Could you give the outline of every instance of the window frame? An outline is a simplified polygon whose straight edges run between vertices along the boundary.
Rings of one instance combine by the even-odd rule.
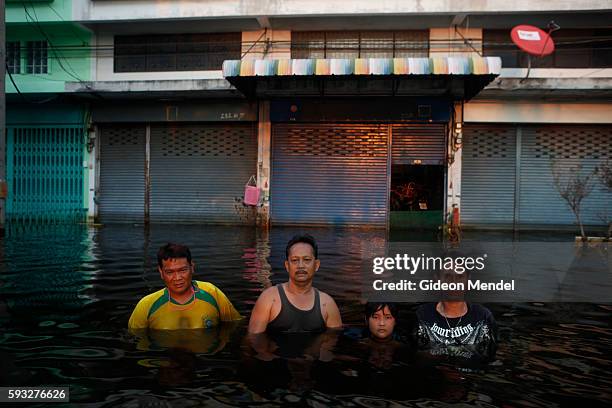
[[[23,64],[21,50],[21,41],[6,41],[6,53],[7,73],[10,73],[12,75],[18,75],[22,73]],[[11,59],[8,57],[17,50],[17,55],[12,55]],[[9,45],[13,45],[13,48],[9,46]]]
[[[38,75],[46,75],[50,73],[49,66],[49,45],[47,40],[27,40],[25,47],[26,52],[25,59],[25,74]],[[39,51],[39,56],[34,52],[38,49]],[[40,63],[36,63],[37,57],[40,61]],[[44,49],[44,57],[43,54],[43,47]],[[40,46],[44,44],[44,47]],[[40,47],[36,47],[37,44]]]
[[[128,35],[114,35],[113,40],[113,73],[120,73],[184,72],[189,71],[217,71],[222,69],[222,61],[228,59],[240,59],[242,51],[242,32],[231,32],[229,33],[195,33],[162,35],[158,34]]]
[[[429,37],[429,30],[329,30],[327,31],[293,31],[291,38],[291,58],[296,59],[331,58],[388,58],[429,57],[430,48]],[[410,35],[415,37],[415,44],[422,43],[424,47],[411,47]],[[338,42],[345,41],[352,46],[343,48],[333,43],[334,40]],[[377,41],[389,43],[387,47],[377,47],[373,46]],[[370,56],[367,54],[383,54],[389,52],[389,56]],[[356,56],[340,56],[344,50],[346,54],[356,53]],[[403,43],[409,46],[399,47]],[[335,55],[330,55],[331,51]]]

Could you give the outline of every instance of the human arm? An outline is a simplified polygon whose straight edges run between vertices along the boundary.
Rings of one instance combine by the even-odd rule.
[[[338,329],[342,327],[342,321],[340,312],[338,307],[333,298],[329,295],[323,292],[320,292],[323,315],[327,328],[338,328]]]
[[[225,322],[229,321],[233,321],[242,319],[242,317],[238,311],[235,308],[227,296],[219,289],[215,286],[209,283],[212,294],[216,301],[219,309],[219,316],[220,320]]]
[[[137,330],[144,329],[148,328],[148,314],[150,307],[149,297],[145,297],[140,300],[137,304],[132,313],[128,322],[128,329],[131,331]]]
[[[272,304],[274,299],[272,290],[277,290],[273,287],[271,287],[262,292],[256,302],[252,310],[248,328],[248,333],[253,334],[262,333],[266,331],[267,326],[270,320],[270,315]]]

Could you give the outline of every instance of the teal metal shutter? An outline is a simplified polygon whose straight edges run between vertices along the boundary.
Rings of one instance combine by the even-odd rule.
[[[98,198],[99,212],[98,212],[101,222],[109,223],[118,222],[144,222],[145,184],[145,125],[107,125],[99,127],[100,139],[100,182]]]
[[[589,125],[537,126],[522,127],[522,143],[520,169],[520,207],[518,223],[522,225],[575,225],[575,218],[565,200],[561,198],[553,183],[552,164],[554,160],[561,174],[567,174],[575,166],[581,164],[583,173],[588,173],[604,160],[612,158],[612,127],[608,126]],[[608,216],[612,215],[610,211],[612,203],[612,194],[605,191],[600,181],[596,179],[591,194],[582,201],[582,217],[584,225],[605,225],[604,221],[599,217],[607,212]]]
[[[386,226],[388,199],[387,159],[388,155],[388,125],[330,124],[274,124],[273,129],[273,147],[271,189],[271,221],[276,225],[321,225],[325,224]]]
[[[513,126],[495,125],[470,125],[464,126],[463,137],[461,193],[461,207],[460,211],[462,224],[467,226],[494,227],[505,227],[512,226],[514,221],[515,191],[516,130]]]
[[[7,178],[9,195],[7,199],[6,217],[10,221],[44,223],[82,222],[85,218],[83,183],[83,167],[84,133],[82,125],[53,126],[49,125],[7,127]]]
[[[406,164],[441,165],[445,164],[445,125],[441,124],[397,124],[392,126],[392,162],[394,165],[399,164]]]
[[[252,123],[209,123],[205,124],[175,124],[151,125],[151,201],[150,212],[151,222],[197,222],[231,224],[253,224],[255,220],[256,208],[242,205],[244,188],[251,175],[256,175],[257,151],[257,140],[256,125]]]

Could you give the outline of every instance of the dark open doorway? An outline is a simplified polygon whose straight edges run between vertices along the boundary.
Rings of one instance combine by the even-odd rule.
[[[441,165],[413,165],[401,164],[392,166],[390,197],[389,203],[390,207],[390,228],[434,229],[441,225],[443,217],[444,195],[444,181],[445,167]]]

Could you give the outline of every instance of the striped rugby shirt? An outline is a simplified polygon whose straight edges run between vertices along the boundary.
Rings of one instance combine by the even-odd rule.
[[[179,304],[170,298],[167,287],[144,297],[137,304],[129,320],[128,329],[142,329],[147,328],[159,330],[195,329],[208,328],[218,325],[220,321],[240,320],[242,317],[222,291],[209,282],[192,281],[196,296],[189,302],[185,304]]]

